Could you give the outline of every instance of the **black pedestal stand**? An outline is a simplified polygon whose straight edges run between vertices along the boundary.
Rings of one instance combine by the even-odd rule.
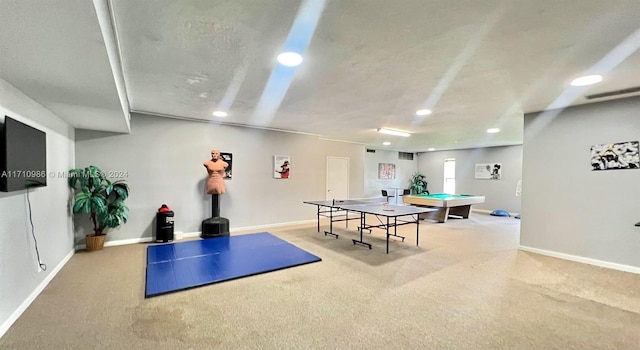
[[[205,220],[202,223],[201,238],[212,238],[225,236],[229,236],[229,220],[226,218],[220,217],[219,194],[212,194],[212,217]]]

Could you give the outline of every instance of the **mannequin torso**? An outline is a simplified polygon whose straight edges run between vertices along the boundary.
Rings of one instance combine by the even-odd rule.
[[[225,171],[228,166],[228,163],[221,159],[219,150],[215,149],[211,152],[212,156],[212,159],[204,162],[203,165],[207,170],[209,177],[206,184],[206,190],[207,194],[225,194],[225,185],[224,181]]]

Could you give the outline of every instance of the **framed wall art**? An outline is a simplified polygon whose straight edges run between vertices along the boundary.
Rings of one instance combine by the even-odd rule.
[[[225,171],[225,175],[224,178],[230,180],[232,179],[232,153],[220,152],[220,156],[228,165],[228,166]]]
[[[636,169],[640,168],[639,141],[629,141],[616,143],[595,145],[591,146],[591,163],[592,171],[619,169]]]
[[[274,178],[281,179],[288,179],[290,176],[290,156],[280,156],[276,155],[274,158]]]
[[[475,179],[481,179],[500,180],[502,173],[502,167],[501,163],[479,163],[475,165]]]
[[[391,163],[379,163],[378,168],[378,178],[381,179],[395,179],[395,164]]]

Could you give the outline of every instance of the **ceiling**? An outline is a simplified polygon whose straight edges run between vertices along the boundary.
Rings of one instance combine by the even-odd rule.
[[[522,144],[524,113],[608,99],[588,100],[583,96],[640,86],[640,2],[635,0],[590,0],[572,1],[526,0],[517,1],[331,0],[300,1],[296,0],[179,1],[81,0],[0,0],[3,10],[0,14],[4,29],[0,33],[0,77],[78,128],[129,133],[129,112],[303,132],[330,139],[362,143],[368,147],[412,152]],[[278,65],[275,58],[282,49],[292,47],[304,54],[304,62],[294,69]],[[570,87],[571,79],[589,73],[601,73],[605,80],[588,88]],[[413,134],[407,138],[378,134],[375,129],[383,127],[405,130]],[[415,116],[415,111],[424,107],[434,111],[430,116]],[[230,114],[223,118],[211,116],[215,109],[225,110]],[[486,134],[486,128],[501,128],[498,134]]]

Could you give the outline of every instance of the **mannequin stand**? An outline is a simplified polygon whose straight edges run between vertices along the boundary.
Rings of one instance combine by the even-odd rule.
[[[229,236],[229,220],[226,218],[220,217],[219,194],[212,194],[212,217],[205,220],[202,223],[201,238],[213,238],[218,237]]]

